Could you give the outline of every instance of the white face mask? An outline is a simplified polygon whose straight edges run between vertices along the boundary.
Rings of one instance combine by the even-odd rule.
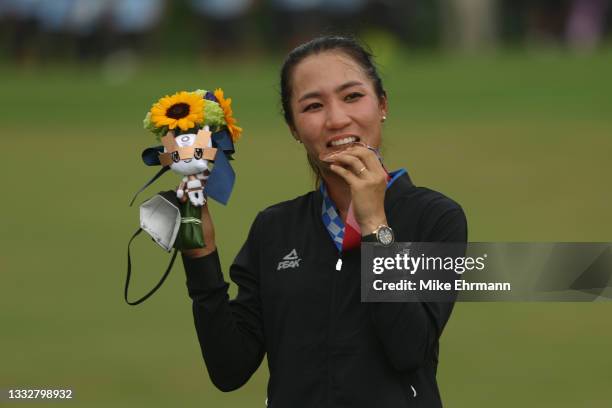
[[[140,227],[132,236],[128,243],[127,268],[127,273],[124,294],[125,301],[130,305],[138,305],[144,301],[160,288],[170,272],[177,255],[179,249],[175,249],[166,270],[156,286],[143,296],[136,300],[132,301],[128,300],[128,293],[132,267],[130,251],[130,247],[133,240],[143,231],[147,232],[153,239],[158,244],[167,251],[170,252],[173,248],[178,235],[181,224],[181,215],[175,195],[174,191],[171,190],[166,192],[161,192],[143,203],[140,207]]]
[[[169,201],[161,195],[157,194],[140,205],[140,227],[152,237],[154,241],[168,252],[172,249],[178,233],[181,222],[181,216],[179,208],[173,203]]]

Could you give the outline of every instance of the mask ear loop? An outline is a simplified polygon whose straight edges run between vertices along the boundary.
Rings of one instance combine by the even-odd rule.
[[[129,205],[131,207],[139,194],[143,191],[150,185],[166,172],[170,168],[168,167],[162,167],[151,179],[136,192],[131,201]]]
[[[146,294],[137,300],[133,301],[128,301],[128,293],[131,275],[132,268],[130,250],[131,242],[143,231],[140,227],[133,235],[129,241],[127,249],[127,272],[125,285],[124,292],[124,298],[127,304],[134,306],[141,303],[147,299],[160,288],[169,274],[171,270],[175,260],[178,252],[178,248],[175,248],[169,263],[166,270],[161,278],[157,284]]]

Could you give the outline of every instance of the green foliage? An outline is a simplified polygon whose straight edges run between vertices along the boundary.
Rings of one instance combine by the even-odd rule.
[[[204,112],[205,124],[210,126],[211,131],[215,132],[222,127],[226,125],[226,123],[223,110],[218,103],[209,100],[205,100]]]

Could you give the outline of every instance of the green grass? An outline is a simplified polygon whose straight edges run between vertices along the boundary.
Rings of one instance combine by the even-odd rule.
[[[162,94],[181,89],[222,86],[234,100],[236,115],[245,129],[234,164],[239,177],[229,206],[212,205],[222,263],[227,267],[243,241],[254,215],[265,206],[306,192],[312,185],[302,148],[291,139],[278,112],[277,73],[281,61],[274,59],[212,66],[191,62],[144,63],[123,83],[103,69],[64,67],[22,70],[0,66],[3,195],[0,226],[4,236],[0,253],[2,349],[0,357],[0,387],[66,387],[75,389],[75,406],[97,407],[116,406],[263,406],[267,373],[265,362],[251,381],[238,391],[224,395],[211,385],[200,356],[180,261],[162,289],[146,303],[133,309],[122,301],[126,242],[138,223],[137,207],[127,206],[133,192],[155,171],[140,164],[140,152],[154,141],[141,127],[141,120],[151,103]],[[383,72],[390,98],[390,115],[385,128],[384,151],[388,168],[406,167],[417,184],[440,190],[462,204],[468,216],[470,241],[612,241],[612,191],[609,179],[612,169],[612,83],[609,79],[610,53],[580,58],[562,54],[505,54],[475,58],[434,55],[399,56],[384,61]],[[448,407],[514,406],[597,407],[609,404],[612,328],[609,322],[610,304],[498,304],[458,304],[442,339],[438,381]],[[133,296],[148,290],[162,273],[167,256],[145,238],[134,245],[135,269]],[[169,174],[141,198],[176,184],[176,176]]]

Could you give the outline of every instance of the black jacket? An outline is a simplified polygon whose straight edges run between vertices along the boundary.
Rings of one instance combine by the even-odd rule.
[[[211,380],[221,390],[230,391],[241,387],[256,370],[267,352],[270,376],[267,393],[269,408],[362,407],[392,408],[403,407],[441,407],[436,377],[438,358],[438,340],[451,313],[453,303],[360,303],[360,251],[356,249],[342,254],[342,270],[335,270],[339,254],[321,219],[322,194],[317,190],[295,199],[275,205],[259,213],[251,228],[247,239],[230,268],[230,277],[239,286],[236,299],[229,300],[217,252],[195,259],[183,258],[199,342]],[[407,175],[402,175],[390,186],[385,195],[385,213],[398,242],[449,241],[467,242],[466,216],[459,205],[438,192],[414,186]]]

